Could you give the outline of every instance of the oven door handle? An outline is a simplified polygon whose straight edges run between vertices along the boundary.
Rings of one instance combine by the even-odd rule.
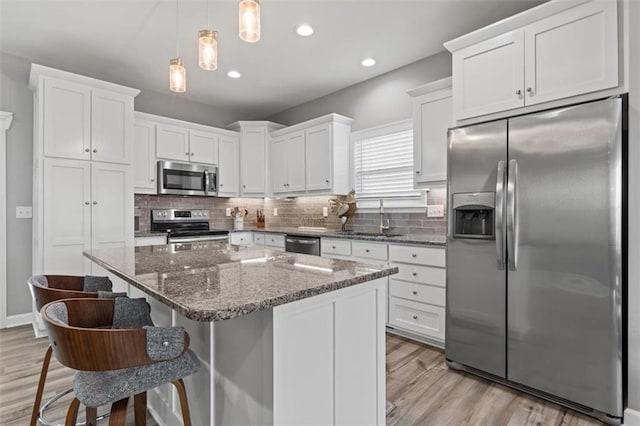
[[[286,238],[286,242],[290,243],[299,244],[316,244],[319,242],[315,240],[299,239]]]
[[[202,236],[198,237],[168,237],[168,243],[189,243],[193,242],[212,241],[228,241],[228,236]]]

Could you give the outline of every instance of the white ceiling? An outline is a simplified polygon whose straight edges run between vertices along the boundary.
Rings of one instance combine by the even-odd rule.
[[[373,0],[297,0],[293,1],[261,0],[262,39],[256,44],[242,43],[237,34],[237,0],[179,0],[179,52],[187,68],[187,93],[179,96],[204,104],[244,111],[251,116],[263,117],[319,97],[442,51],[443,42],[536,5],[541,1],[521,0]],[[0,0],[0,51],[27,58],[41,64],[138,88],[168,93],[168,60],[176,55],[176,0],[86,0],[82,1],[40,0]],[[219,69],[213,73],[200,70],[197,65],[197,30],[206,28],[210,18],[211,28],[219,32]],[[305,38],[297,35],[294,30],[303,22],[314,27],[314,35]],[[364,68],[359,64],[368,55],[378,61],[374,67]],[[233,68],[242,72],[242,78],[234,80],[227,77],[227,71]]]

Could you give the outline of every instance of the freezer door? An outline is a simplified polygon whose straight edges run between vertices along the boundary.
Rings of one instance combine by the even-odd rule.
[[[622,225],[621,100],[617,98],[517,118],[509,120],[509,169],[507,201],[508,255],[508,304],[507,379],[615,416],[622,416],[622,326],[621,322],[622,254]]]
[[[506,331],[505,288],[506,271],[500,260],[504,240],[504,225],[500,222],[504,208],[501,195],[504,176],[498,177],[498,169],[502,170],[506,161],[507,133],[507,121],[503,120],[485,124],[449,130],[448,163],[448,208],[447,275],[445,349],[447,359],[505,378]],[[472,210],[459,211],[460,219],[469,223],[464,223],[454,233],[454,206],[460,206],[462,200],[473,209],[474,200],[486,212],[483,207],[495,203],[494,220],[494,237],[488,237],[481,231],[490,229],[480,218],[480,236],[462,235],[473,230],[472,221],[479,219]],[[454,194],[460,194],[454,203]]]

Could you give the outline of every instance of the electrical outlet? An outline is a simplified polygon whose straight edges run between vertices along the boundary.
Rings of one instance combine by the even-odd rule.
[[[328,217],[328,207],[323,207],[322,213],[323,217]]]
[[[227,217],[231,216],[231,208],[226,208],[226,213],[225,213]]]
[[[16,209],[16,218],[32,218],[32,207],[30,206],[17,206]]]
[[[278,216],[278,209],[276,208],[273,209],[273,214],[274,216]]]
[[[440,218],[444,217],[444,206],[442,205],[431,205],[427,206],[427,217],[434,218]]]

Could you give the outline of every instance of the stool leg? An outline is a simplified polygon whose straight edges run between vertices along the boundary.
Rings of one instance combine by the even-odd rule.
[[[127,406],[129,398],[124,398],[112,404],[109,420],[109,426],[124,426],[126,423],[126,414]]]
[[[147,394],[146,392],[147,391],[134,395],[134,406],[135,422],[135,426],[146,426],[147,402]]]
[[[75,426],[80,402],[77,398],[74,398],[69,407],[65,421],[65,426]]]
[[[96,426],[97,424],[97,407],[86,407],[86,420],[85,425],[88,426]]]
[[[184,426],[191,426],[191,422],[189,409],[186,391],[183,380],[179,379],[180,380],[173,381],[172,383],[175,387],[179,395]]]
[[[44,358],[39,381],[36,393],[30,424],[30,426],[37,426],[37,422],[39,415],[39,411],[41,403],[44,387],[52,353],[52,349],[50,345],[47,350]]]

